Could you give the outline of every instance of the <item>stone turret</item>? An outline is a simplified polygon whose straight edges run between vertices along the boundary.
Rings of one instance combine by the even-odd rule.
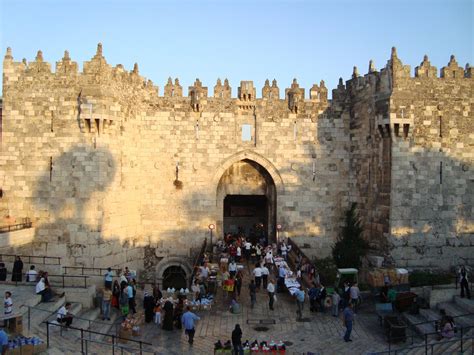
[[[241,81],[240,87],[238,89],[238,96],[239,100],[244,101],[254,101],[256,98],[256,90],[254,86],[253,85],[253,81]]]
[[[222,79],[217,79],[217,83],[214,87],[214,97],[217,98],[230,99],[231,97],[231,89],[230,87],[227,79],[225,79],[224,84],[223,86],[221,80]]]
[[[196,112],[200,111],[201,101],[203,99],[207,98],[208,94],[208,89],[207,87],[203,87],[201,81],[198,79],[196,79],[194,85],[189,87],[188,90],[188,96],[190,97],[191,101],[191,105],[194,111]]]
[[[458,65],[454,55],[451,55],[450,60],[447,66],[443,67],[441,70],[441,77],[444,78],[463,78],[464,76],[464,69]]]
[[[294,113],[298,113],[300,106],[304,100],[304,89],[300,88],[298,83],[297,82],[296,78],[294,78],[290,88],[285,89],[285,95],[288,103],[288,107],[291,112]]]
[[[437,68],[431,65],[427,55],[425,55],[423,60],[420,65],[415,68],[415,77],[438,78],[437,77]]]

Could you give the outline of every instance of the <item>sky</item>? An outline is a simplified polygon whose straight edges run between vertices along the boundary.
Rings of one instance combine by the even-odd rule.
[[[277,79],[281,94],[294,78],[308,91],[313,84],[325,80],[328,89],[335,88],[339,77],[349,80],[354,66],[358,66],[360,75],[367,73],[369,60],[373,59],[378,69],[386,65],[392,46],[396,46],[399,58],[414,69],[427,53],[432,64],[440,68],[448,63],[451,54],[455,54],[459,64],[464,67],[467,62],[474,63],[473,44],[474,0],[334,0],[330,1],[278,0],[214,0],[176,1],[115,0],[111,1],[91,0],[0,0],[0,48],[2,57],[7,47],[11,47],[15,61],[34,60],[37,50],[41,49],[45,60],[49,62],[60,60],[67,48],[72,59],[81,65],[95,54],[97,43],[102,41],[104,56],[110,65],[123,64],[129,71],[137,61],[141,74],[159,86],[161,95],[168,77],[178,77],[185,89],[198,78],[208,87],[210,96],[217,79],[228,78],[235,97],[240,80],[253,80],[259,97],[265,79]]]

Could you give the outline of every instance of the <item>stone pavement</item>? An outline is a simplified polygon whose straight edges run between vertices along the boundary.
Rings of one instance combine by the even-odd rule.
[[[267,293],[260,290],[257,296],[257,303],[254,309],[250,309],[250,298],[248,294],[248,284],[249,276],[247,271],[239,301],[242,306],[242,314],[231,314],[224,303],[221,290],[218,291],[215,304],[211,311],[200,311],[196,313],[202,318],[197,324],[194,344],[191,348],[187,342],[187,338],[182,330],[165,331],[152,324],[145,324],[141,337],[137,338],[153,343],[153,351],[157,354],[212,354],[215,342],[220,339],[223,343],[231,338],[231,333],[237,323],[241,325],[243,333],[242,340],[277,341],[292,342],[287,348],[287,354],[303,354],[309,352],[320,354],[364,354],[371,351],[381,351],[387,349],[387,344],[384,339],[381,327],[372,311],[374,306],[370,304],[363,305],[356,316],[352,336],[353,342],[347,343],[342,340],[345,329],[342,324],[342,319],[331,316],[329,311],[324,314],[309,312],[309,302],[306,302],[303,316],[304,322],[296,322],[296,304],[289,294],[278,294],[274,312],[269,310]],[[248,320],[258,320],[260,319],[275,319],[275,325],[261,325],[268,327],[268,331],[260,332],[253,329],[259,325],[247,324]]]

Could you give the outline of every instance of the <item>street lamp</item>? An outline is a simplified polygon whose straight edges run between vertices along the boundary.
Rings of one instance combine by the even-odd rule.
[[[211,223],[208,227],[210,232],[210,239],[211,251],[211,255],[213,252],[213,230],[215,229],[215,225]]]
[[[282,225],[281,224],[277,224],[276,227],[276,241],[278,246],[279,238],[279,232],[282,228]]]

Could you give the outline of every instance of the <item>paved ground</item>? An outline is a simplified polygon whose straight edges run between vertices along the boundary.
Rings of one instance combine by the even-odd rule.
[[[241,314],[235,315],[227,311],[227,306],[222,299],[222,293],[219,289],[216,303],[211,311],[202,311],[197,313],[201,318],[197,325],[194,346],[189,346],[183,331],[165,331],[152,324],[146,324],[143,329],[143,335],[139,339],[153,343],[153,349],[156,354],[212,354],[215,342],[219,340],[223,342],[229,340],[236,323],[240,323],[243,333],[243,340],[278,341],[291,342],[287,349],[287,354],[302,354],[310,352],[321,354],[363,354],[376,350],[380,351],[386,349],[381,327],[372,311],[372,306],[368,304],[362,307],[356,318],[352,336],[353,342],[347,343],[342,340],[345,329],[340,318],[335,318],[329,314],[311,313],[307,302],[303,316],[304,322],[296,322],[296,306],[293,299],[287,294],[277,294],[278,300],[275,304],[275,311],[270,311],[268,307],[268,295],[261,290],[257,296],[257,303],[254,309],[250,309],[250,300],[247,287],[249,277],[248,272],[245,278],[241,297],[239,301],[243,307]],[[258,332],[254,330],[257,325],[247,324],[247,320],[258,320],[260,319],[274,319],[277,324],[268,326],[269,330],[264,332]]]

